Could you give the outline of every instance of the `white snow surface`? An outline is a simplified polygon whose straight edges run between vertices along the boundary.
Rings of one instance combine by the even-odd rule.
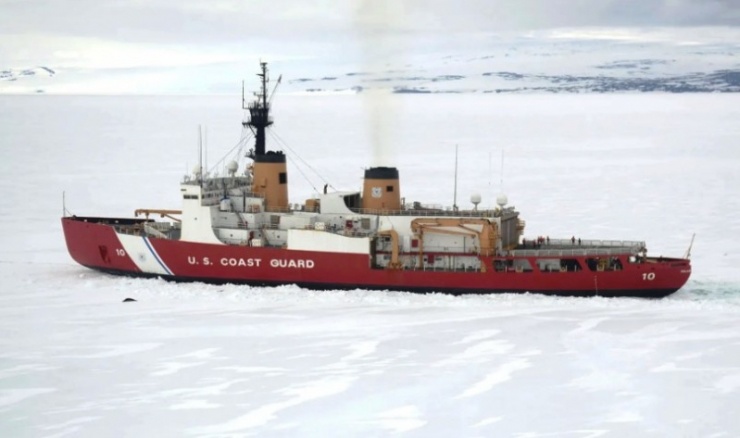
[[[527,222],[527,236],[646,240],[651,254],[682,256],[694,232],[693,275],[684,289],[662,300],[548,297],[536,295],[453,296],[367,291],[310,291],[291,286],[272,288],[186,284],[109,276],[77,266],[67,254],[61,230],[62,191],[66,191],[67,208],[77,215],[130,216],[136,208],[179,208],[179,179],[197,160],[197,125],[208,126],[209,168],[240,139],[239,97],[0,96],[0,237],[0,435],[4,437],[269,437],[298,436],[516,437],[739,436],[740,391],[740,171],[740,97],[733,95],[649,95],[470,95],[392,96],[374,103],[361,96],[278,96],[274,103],[275,133],[312,167],[308,168],[288,150],[291,200],[299,203],[313,192],[298,168],[321,190],[325,179],[338,189],[359,189],[363,166],[392,163],[400,168],[402,196],[407,200],[452,205],[455,144],[460,146],[458,204],[463,205],[477,191],[490,207],[502,188]]]

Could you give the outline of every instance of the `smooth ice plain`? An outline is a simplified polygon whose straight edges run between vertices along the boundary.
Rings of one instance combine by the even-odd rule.
[[[148,97],[0,96],[0,239],[0,435],[8,437],[188,437],[296,436],[521,437],[738,436],[740,429],[736,408],[740,403],[740,171],[740,95],[463,95],[387,96],[381,102],[360,95],[278,96],[274,102],[275,134],[267,142],[288,144],[291,202],[301,202],[327,183],[338,190],[359,190],[364,166],[387,163],[399,167],[405,200],[450,205],[453,201],[455,146],[459,147],[458,205],[467,206],[470,194],[479,192],[490,206],[502,189],[527,222],[527,237],[540,236],[646,240],[651,254],[682,256],[695,232],[692,279],[682,290],[665,300],[555,298],[535,295],[455,296],[362,291],[310,291],[291,286],[267,288],[181,284],[106,276],[75,265],[66,252],[60,225],[63,190],[68,210],[77,215],[130,216],[136,208],[179,208],[179,179],[197,163],[198,125],[207,127],[209,168],[221,170],[218,160],[240,140],[242,116],[239,97]]]

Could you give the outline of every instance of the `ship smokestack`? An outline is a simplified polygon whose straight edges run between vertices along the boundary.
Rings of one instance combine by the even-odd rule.
[[[365,170],[362,200],[363,208],[380,212],[387,212],[395,210],[401,210],[401,202],[399,176],[399,172],[397,168],[393,167],[373,167]]]
[[[252,191],[265,197],[265,208],[269,211],[287,211],[289,208],[288,201],[286,157],[283,153],[270,151],[262,155],[254,155]]]

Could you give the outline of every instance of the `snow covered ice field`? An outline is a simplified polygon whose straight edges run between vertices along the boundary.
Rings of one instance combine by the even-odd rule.
[[[740,436],[740,249],[740,95],[645,95],[456,95],[388,96],[378,103],[360,95],[276,96],[274,133],[311,165],[308,169],[288,149],[291,202],[301,202],[314,191],[301,172],[320,190],[325,180],[338,189],[360,189],[362,168],[374,164],[373,137],[383,146],[382,162],[399,166],[403,198],[452,205],[455,143],[460,146],[458,204],[468,206],[469,195],[477,191],[490,206],[501,188],[501,150],[505,148],[503,189],[527,222],[526,237],[539,236],[646,240],[651,254],[682,256],[695,232],[692,279],[681,291],[663,300],[544,297],[535,295],[455,296],[357,291],[309,291],[290,286],[275,288],[190,284],[112,277],[77,266],[67,254],[61,230],[62,191],[66,191],[68,210],[77,215],[130,216],[136,208],[179,208],[179,179],[197,163],[197,125],[207,125],[209,164],[213,164],[240,139],[240,97],[150,97],[0,96],[0,279],[0,437],[185,437],[300,436],[515,437]]]

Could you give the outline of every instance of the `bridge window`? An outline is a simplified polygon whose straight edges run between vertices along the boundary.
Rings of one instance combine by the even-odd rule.
[[[575,259],[560,259],[560,272],[573,272],[582,270],[580,263]]]
[[[536,265],[537,263],[538,269],[542,272],[560,272],[560,260],[556,258],[542,258],[536,260]]]
[[[586,260],[588,268],[592,271],[607,271],[622,270],[623,266],[621,260],[617,257],[594,257],[588,258]]]
[[[494,260],[493,264],[494,266],[494,270],[497,272],[505,272],[509,270],[510,267],[512,271],[513,269],[513,264],[511,260]]]
[[[347,195],[343,197],[344,202],[346,206],[350,209],[360,208],[361,206],[361,198],[359,193],[355,194],[349,195]]]
[[[498,259],[493,262],[495,272],[532,272],[533,270],[532,266],[527,259]]]

